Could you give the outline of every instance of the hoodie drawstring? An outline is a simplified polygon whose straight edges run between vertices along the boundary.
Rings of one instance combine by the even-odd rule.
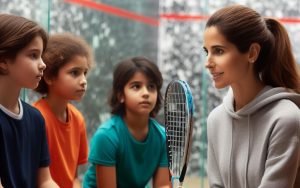
[[[252,129],[250,127],[250,115],[248,114],[247,118],[248,134],[248,139],[247,154],[246,162],[245,173],[245,188],[248,188],[248,177],[247,179],[248,173],[249,159],[251,143],[251,135],[252,137],[251,131]]]

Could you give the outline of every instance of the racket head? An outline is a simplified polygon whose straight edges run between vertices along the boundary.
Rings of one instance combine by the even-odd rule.
[[[181,80],[174,80],[168,84],[165,95],[164,106],[165,126],[167,147],[168,157],[168,166],[173,178],[177,179],[181,182],[183,182],[187,167],[191,142],[193,125],[192,121],[193,117],[194,108],[193,103],[193,99],[191,90],[189,86],[185,81]]]

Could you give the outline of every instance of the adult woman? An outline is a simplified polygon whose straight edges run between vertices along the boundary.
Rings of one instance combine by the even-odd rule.
[[[213,110],[208,117],[208,176],[211,187],[245,188],[250,187],[283,187],[287,188],[300,187],[300,177],[299,173],[300,153],[299,133],[300,127],[300,113],[299,109],[300,101],[300,82],[298,69],[293,56],[288,35],[283,26],[276,19],[264,18],[252,9],[239,5],[234,5],[219,10],[210,17],[206,25],[204,36],[204,49],[207,54],[206,68],[210,71],[216,88],[223,88],[230,85],[229,93],[225,96],[222,104]]]

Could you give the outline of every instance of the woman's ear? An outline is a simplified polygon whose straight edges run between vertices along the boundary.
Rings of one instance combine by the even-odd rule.
[[[250,46],[249,51],[249,55],[248,59],[250,60],[247,60],[251,63],[257,62],[256,61],[259,55],[261,47],[258,43],[252,43]]]

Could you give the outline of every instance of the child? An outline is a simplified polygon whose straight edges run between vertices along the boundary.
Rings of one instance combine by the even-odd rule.
[[[264,18],[251,8],[239,5],[235,5],[220,9],[210,17],[206,24],[204,35],[204,49],[207,54],[207,61],[206,66],[212,76],[215,87],[220,88],[230,86],[229,91],[222,104],[212,111],[208,118],[208,164],[207,168],[210,187],[215,188],[223,188],[227,187],[238,188],[252,188],[256,187],[263,188],[269,187],[292,188],[300,187],[300,94],[300,83],[299,70],[292,54],[290,41],[286,30],[279,22],[271,18]]]
[[[43,52],[47,42],[47,34],[37,23],[22,17],[6,14],[0,14],[0,109],[0,187],[11,188],[19,188],[46,187],[53,188],[58,186],[52,180],[49,170],[50,157],[49,156],[45,129],[44,120],[40,112],[18,98],[21,88],[28,88],[32,89],[36,88],[41,78],[46,67],[41,58]]]
[[[83,184],[85,188],[92,187],[110,188],[123,187],[145,187],[151,178],[153,178],[153,187],[169,187],[169,175],[166,151],[166,144],[164,128],[150,117],[155,117],[160,108],[162,98],[160,91],[162,84],[162,76],[156,65],[147,59],[142,57],[134,57],[134,58],[123,61],[116,67],[113,77],[113,87],[109,102],[112,109],[113,116],[101,126],[96,132],[91,142],[91,150],[89,156],[89,160],[91,165],[85,175]]]
[[[85,122],[81,113],[69,102],[73,100],[79,101],[84,95],[87,88],[87,80],[86,76],[92,65],[92,53],[90,48],[86,42],[82,39],[69,33],[51,35],[49,39],[48,45],[43,55],[43,59],[47,67],[44,72],[44,75],[36,91],[45,96],[33,104],[41,112],[45,119],[50,154],[52,161],[49,169],[54,180],[59,186],[64,188],[81,187],[77,172],[78,166],[87,162],[88,148],[86,134]]]

